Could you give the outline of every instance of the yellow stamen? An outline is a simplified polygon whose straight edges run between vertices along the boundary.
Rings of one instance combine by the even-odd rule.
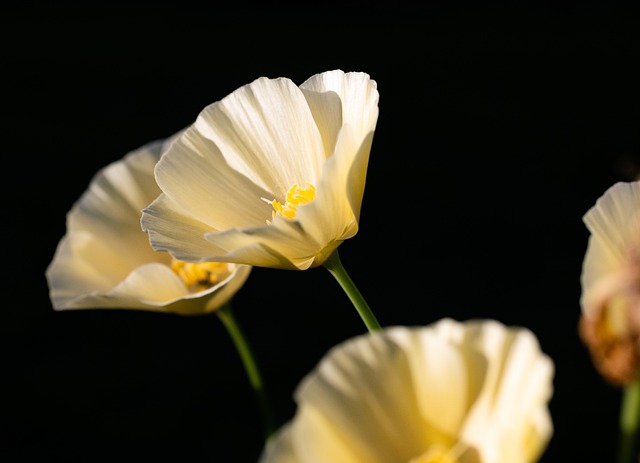
[[[182,261],[176,259],[172,259],[171,268],[184,282],[191,292],[196,292],[206,290],[217,284],[227,278],[234,271],[235,264],[216,262],[190,263]]]
[[[295,218],[298,206],[306,204],[314,200],[316,191],[315,187],[310,184],[304,187],[302,187],[297,184],[293,184],[287,192],[284,205],[275,199],[271,201],[261,198],[272,205],[274,209],[272,213],[272,219],[279,215],[287,219],[291,219]],[[266,223],[271,223],[268,219]]]

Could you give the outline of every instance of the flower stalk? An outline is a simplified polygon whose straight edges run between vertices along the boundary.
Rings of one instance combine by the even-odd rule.
[[[637,450],[638,452],[638,438],[640,423],[640,380],[637,379],[624,388],[622,398],[620,414],[619,433],[618,463],[632,463],[638,461]]]
[[[231,309],[231,304],[228,302],[215,312],[216,313],[230,335],[240,357],[252,388],[255,391],[263,421],[265,442],[267,442],[276,429],[275,419],[266,393],[261,374],[249,344],[244,334],[236,320]]]
[[[338,282],[353,304],[368,330],[371,332],[381,329],[381,326],[364,298],[348,274],[342,263],[337,248],[326,261],[322,264],[334,277]]]

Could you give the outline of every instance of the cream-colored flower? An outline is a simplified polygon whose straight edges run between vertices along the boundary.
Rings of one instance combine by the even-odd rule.
[[[365,73],[335,70],[312,76],[298,87],[288,78],[259,78],[205,108],[191,127],[169,148],[155,169],[156,180],[164,193],[143,211],[142,224],[154,249],[169,252],[178,259],[195,262],[208,260],[240,263],[264,267],[302,270],[321,265],[342,242],[357,233],[370,151],[378,114],[377,84]]]
[[[174,138],[163,141],[154,142],[129,153],[121,160],[110,164],[95,175],[87,189],[67,214],[66,234],[60,241],[46,273],[53,308],[57,310],[92,308],[110,308],[137,309],[193,315],[214,311],[229,300],[244,284],[250,273],[251,266],[220,263],[191,264],[175,260],[167,253],[154,251],[149,244],[148,236],[140,228],[141,210],[161,193],[153,175],[153,170],[162,152]]]
[[[552,395],[553,361],[541,351],[536,337],[528,329],[507,327],[494,320],[458,321],[444,319],[426,327],[393,327],[351,339],[333,348],[301,383],[296,391],[297,412],[292,421],[284,425],[268,444],[260,458],[260,463],[527,463],[537,461],[546,448],[553,431],[548,403]]]
[[[605,378],[616,384],[625,385],[638,376],[640,365],[640,182],[619,182],[608,189],[584,215],[583,220],[590,233],[582,269],[581,279],[582,291],[580,300],[582,311],[580,322],[580,334],[589,348],[596,367]]]

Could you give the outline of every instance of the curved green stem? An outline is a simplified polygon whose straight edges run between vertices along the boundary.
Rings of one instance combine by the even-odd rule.
[[[371,332],[381,329],[381,326],[364,298],[349,276],[340,259],[337,248],[324,263],[323,265],[334,277],[348,296],[368,329]]]
[[[230,302],[217,309],[216,313],[228,332],[234,343],[242,362],[250,383],[256,394],[262,415],[266,443],[276,430],[275,422],[273,415],[267,396],[259,369],[253,355],[250,347],[231,310]]]
[[[640,429],[640,380],[635,380],[634,382],[626,386],[623,392],[620,414],[619,431],[618,463],[632,463],[638,461],[638,444],[637,440]]]

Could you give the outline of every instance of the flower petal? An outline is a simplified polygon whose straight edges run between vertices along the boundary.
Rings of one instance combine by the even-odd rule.
[[[341,242],[354,236],[358,230],[358,224],[365,183],[368,162],[373,132],[363,140],[356,139],[353,127],[345,126],[341,131],[336,147],[335,154],[326,161],[322,178],[317,189],[317,195],[314,201],[299,208],[296,219],[301,225],[304,232],[322,245],[315,254],[321,251],[323,243]],[[321,264],[321,262],[314,262],[314,266]]]
[[[205,234],[205,238],[217,247],[229,250],[226,254],[215,256],[215,260],[229,262],[243,263],[273,268],[303,270],[309,268],[314,262],[314,256],[323,247],[310,237],[305,235],[298,222],[276,217],[271,225],[257,228],[244,230],[232,229],[221,232]]]
[[[273,193],[261,188],[241,173],[233,169],[226,161],[215,144],[200,135],[192,126],[178,139],[174,142],[156,166],[155,175],[159,186],[174,203],[197,220],[207,225],[210,231],[233,227],[253,227],[266,224],[266,220],[270,218],[273,208],[260,198],[274,199]],[[157,215],[163,215],[163,211],[157,211]],[[149,211],[145,210],[143,215]]]
[[[302,463],[302,460],[298,457],[296,455],[292,445],[293,443],[291,437],[291,429],[290,425],[285,425],[279,430],[277,438],[269,440],[264,453],[259,458],[258,463],[264,463],[272,461],[276,461],[279,463]]]
[[[474,381],[481,387],[461,433],[465,442],[475,445],[486,462],[497,462],[536,461],[548,442],[552,433],[551,420],[548,414],[547,403],[552,393],[553,364],[548,357],[541,355],[540,347],[534,335],[526,329],[509,329],[498,322],[471,322],[460,345],[465,349],[478,351],[491,361],[486,363],[487,368],[483,375],[484,381]]]
[[[288,462],[319,463],[327,461],[384,463],[416,461],[433,451],[450,451],[458,461],[492,463],[529,463],[536,461],[548,443],[552,430],[547,404],[552,392],[553,363],[541,351],[534,335],[526,329],[507,327],[493,320],[480,320],[465,322],[444,319],[426,327],[391,327],[351,339],[333,348],[298,386],[295,396],[298,407],[295,417],[272,440],[263,453],[261,463],[279,462],[280,452]]]
[[[466,370],[467,364],[457,348],[453,345],[443,341],[443,337],[434,328],[420,336],[416,333],[406,333],[410,338],[406,344],[407,357],[411,366],[413,381],[413,388],[415,392],[419,412],[425,420],[450,438],[457,435],[459,430],[472,403],[473,397],[469,390],[473,385]],[[474,353],[470,353],[474,359],[467,363],[487,363]]]
[[[358,139],[364,138],[369,132],[373,132],[376,126],[379,112],[378,106],[379,98],[376,81],[372,80],[368,74],[360,72],[352,72],[346,73],[340,70],[333,70],[312,76],[300,86],[306,97],[317,124],[325,140],[325,146],[334,147],[338,132],[342,125],[351,125],[354,129]]]
[[[335,428],[334,435],[339,436],[339,442],[305,441],[305,447],[310,451],[319,451],[332,445],[347,445],[357,461],[379,462],[394,461],[408,461],[434,442],[449,442],[416,412],[419,406],[414,388],[412,365],[402,344],[409,344],[410,333],[402,328],[388,330],[386,335],[376,335],[356,338],[331,351],[319,366],[315,374],[304,379],[296,393],[296,402],[307,407],[311,407]]]
[[[129,274],[135,267],[152,261],[169,263],[170,256],[156,253],[149,245],[147,236],[141,232],[139,223],[140,209],[161,192],[153,177],[153,167],[160,155],[163,143],[155,142],[129,153],[120,161],[110,164],[94,176],[88,188],[74,205],[67,216],[67,233],[59,243],[53,258],[45,273],[49,283],[52,302],[56,309],[65,309],[70,301],[76,299],[84,293],[109,291]]]
[[[600,297],[600,287],[609,283],[611,279],[625,278],[622,268],[625,255],[637,240],[634,236],[640,228],[640,182],[618,182],[607,190],[596,202],[594,206],[584,215],[583,220],[590,232],[587,248],[584,259],[580,278],[582,289],[580,301],[583,311],[592,312],[595,306],[592,302]]]
[[[640,217],[638,213],[640,209],[640,182],[618,182],[611,187],[597,200],[595,205],[584,215],[583,221],[591,233],[600,237],[607,242],[612,252],[617,254],[623,251],[632,231],[637,231],[640,224]]]
[[[186,261],[209,260],[217,260],[209,257],[224,254],[224,250],[211,244],[203,237],[211,230],[208,226],[195,219],[178,206],[167,196],[162,194],[144,209],[140,222],[143,231],[147,232],[148,236],[147,240],[155,251],[170,251],[175,258]]]
[[[277,199],[283,199],[291,184],[313,182],[319,177],[325,153],[321,137],[303,94],[295,84],[286,78],[270,79],[261,77],[235,91],[218,102],[211,104],[201,112],[194,125],[199,136],[209,140],[217,146],[229,165],[263,188],[276,194]]]
[[[345,73],[338,70],[311,77],[300,89],[287,79],[260,78],[205,108],[191,127],[169,147],[155,169],[156,177],[164,195],[143,211],[142,226],[148,233],[154,249],[167,251],[179,259],[193,262],[212,260],[259,266],[302,270],[321,265],[342,242],[357,233],[371,144],[378,115],[377,84],[365,73]],[[286,210],[296,212],[285,219],[274,215],[273,200],[286,205],[288,190],[295,185],[314,187],[316,198]],[[211,245],[205,245],[197,235],[199,231]]]
[[[121,160],[108,165],[95,175],[86,191],[74,205],[67,216],[67,232],[59,242],[53,259],[46,271],[52,304],[55,310],[94,308],[114,308],[150,310],[188,315],[206,313],[217,309],[238,291],[248,277],[251,267],[230,265],[231,272],[225,280],[203,291],[193,292],[170,267],[172,259],[168,253],[155,251],[149,244],[149,237],[140,229],[141,209],[161,193],[153,175],[154,166],[165,148],[175,142],[179,134],[160,142],[154,142],[129,153]],[[172,228],[177,230],[177,239],[186,236],[200,238],[200,247],[191,240],[191,245],[201,251],[203,247],[210,251],[212,246],[203,238],[203,225],[194,219],[176,214],[181,226]],[[169,203],[169,199],[162,195],[151,205]],[[160,217],[160,227],[165,225],[166,218]]]
[[[326,462],[357,463],[363,462],[374,463],[384,463],[385,461],[382,456],[376,454],[375,446],[363,446],[353,431],[354,423],[348,423],[345,428],[333,420],[333,410],[322,410],[307,404],[301,404],[299,411],[299,418],[291,428],[291,447],[297,461],[307,463],[322,463]],[[279,456],[275,461],[280,462]]]

